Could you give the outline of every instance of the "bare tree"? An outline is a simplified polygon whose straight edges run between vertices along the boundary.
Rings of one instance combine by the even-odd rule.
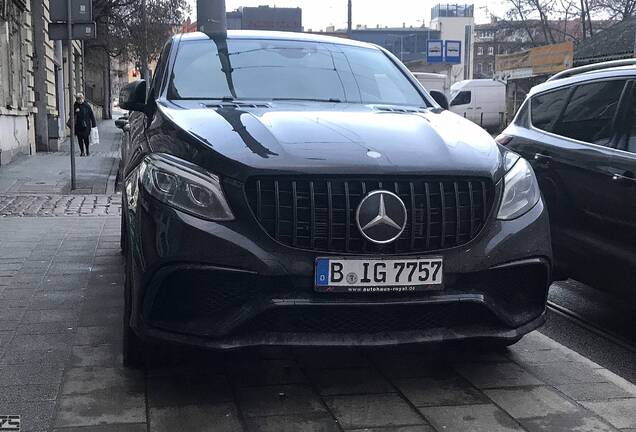
[[[607,16],[612,20],[624,20],[634,16],[636,16],[636,0],[597,0],[595,7],[600,13]]]
[[[507,13],[508,21],[524,28],[531,43],[535,45],[551,44],[567,40],[571,40],[576,43],[581,40],[593,35],[592,11],[601,16],[609,14],[602,14],[600,3],[605,2],[624,3],[629,2],[634,3],[632,7],[636,6],[636,0],[510,0],[506,0],[510,7]]]
[[[103,94],[93,96],[102,98],[103,104],[103,118],[110,118],[111,85],[110,80],[111,59],[115,57],[122,57],[129,61],[141,61],[142,56],[150,61],[156,59],[162,46],[166,40],[183,20],[188,8],[186,0],[146,0],[146,19],[142,22],[142,2],[138,0],[93,0],[93,6],[94,18],[97,23],[97,39],[86,41],[85,48],[86,63],[95,74],[101,73]],[[147,49],[147,55],[143,54]]]

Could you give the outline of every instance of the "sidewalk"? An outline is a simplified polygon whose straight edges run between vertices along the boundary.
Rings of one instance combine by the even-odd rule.
[[[259,348],[222,353],[166,346],[162,355],[149,354],[152,361],[146,370],[123,369],[121,361],[124,274],[119,245],[120,220],[116,217],[3,218],[0,225],[0,414],[21,415],[23,432],[279,432],[300,431],[343,432],[632,432],[636,430],[636,385],[535,331],[507,350],[430,347],[394,347],[385,349]]]
[[[119,152],[121,133],[115,126],[113,120],[104,120],[99,122],[98,126],[100,137],[100,144],[91,146],[90,150],[91,154],[87,157],[79,157],[77,140],[75,140],[76,156],[76,190],[71,191],[70,184],[70,154],[68,150],[68,139],[66,143],[67,151],[48,153],[40,153],[30,156],[24,156],[5,166],[0,167],[0,194],[12,194],[19,195],[32,194],[36,195],[43,194],[101,194],[114,193],[115,182],[119,161]]]
[[[66,142],[66,151],[51,153],[40,153],[30,156],[24,156],[5,166],[0,167],[0,216],[36,216],[79,215],[83,216],[118,215],[121,207],[121,195],[115,192],[115,185],[119,166],[120,156],[121,132],[115,126],[113,120],[102,120],[98,125],[101,143],[91,146],[89,157],[79,157],[76,140],[76,189],[71,192],[70,177],[70,153]]]

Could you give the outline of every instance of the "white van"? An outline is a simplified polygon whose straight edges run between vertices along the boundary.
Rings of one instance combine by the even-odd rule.
[[[433,73],[417,72],[412,72],[415,77],[423,86],[429,92],[434,90],[438,91],[442,93],[448,97],[449,93],[448,77],[444,74]]]
[[[504,126],[503,122],[505,117],[506,105],[506,86],[503,82],[490,79],[475,79],[459,81],[451,86],[449,109],[453,112],[458,114],[470,120],[486,129],[498,129]]]

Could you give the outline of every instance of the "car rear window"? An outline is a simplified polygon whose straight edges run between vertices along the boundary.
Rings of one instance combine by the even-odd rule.
[[[375,103],[426,106],[426,101],[404,74],[385,54],[376,49],[333,44],[303,41],[252,39],[217,39],[183,41],[179,48],[169,83],[168,94],[169,99],[248,99],[253,100],[298,99],[337,101],[356,103]]]

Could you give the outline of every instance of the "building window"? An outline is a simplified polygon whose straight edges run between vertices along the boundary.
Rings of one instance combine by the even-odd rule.
[[[494,56],[494,48],[493,46],[489,46],[488,49],[488,55],[492,56],[493,54]]]
[[[493,72],[493,65],[492,63],[488,63],[487,66],[487,72],[490,74],[494,73]]]
[[[482,54],[483,56],[483,48],[482,46],[478,46],[477,49],[477,55],[481,56]]]
[[[4,9],[3,17],[0,21],[5,21],[0,28],[0,106],[12,109],[24,109],[27,105],[27,71],[29,67],[24,42],[26,31],[26,19],[25,4],[20,0],[3,0],[0,4]]]
[[[483,64],[481,63],[477,63],[477,73],[481,74],[483,70]]]

